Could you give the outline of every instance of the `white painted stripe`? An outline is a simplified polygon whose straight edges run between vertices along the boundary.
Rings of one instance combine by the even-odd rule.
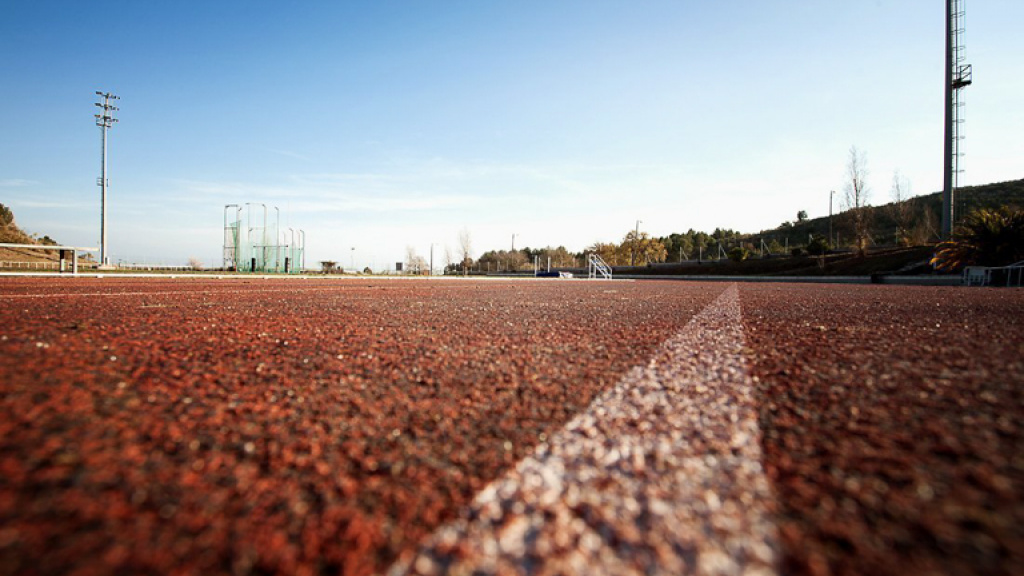
[[[442,527],[389,569],[389,574],[683,574],[775,574],[777,569],[777,534],[771,519],[772,495],[762,467],[757,408],[743,354],[744,343],[738,287],[734,284],[658,349],[648,365],[636,368],[512,470],[486,487],[457,521]]]

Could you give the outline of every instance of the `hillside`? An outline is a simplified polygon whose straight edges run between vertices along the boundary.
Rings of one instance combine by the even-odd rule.
[[[56,251],[44,250],[9,248],[0,248],[0,269],[27,269],[37,269],[41,266],[45,269],[58,266],[59,256]],[[41,239],[22,230],[16,223],[13,212],[6,206],[0,203],[0,243],[43,245],[56,245],[60,244],[45,234]]]
[[[874,274],[898,273],[905,274],[932,274],[932,268],[926,264],[933,254],[933,248],[928,246],[905,248],[890,248],[870,250],[866,257],[859,257],[851,252],[834,253],[819,257],[803,255],[798,257],[778,256],[763,258],[754,257],[740,262],[733,262],[727,259],[703,261],[674,262],[633,267],[614,267],[614,273],[622,275],[726,276],[866,276]]]
[[[1024,206],[1024,179],[1011,181],[959,188],[955,200],[957,217],[979,208],[994,208],[1002,206]],[[941,191],[930,194],[914,197],[906,201],[911,223],[909,233],[912,244],[923,245],[939,241],[941,206]],[[810,235],[828,237],[830,219],[826,216],[793,223],[785,223],[778,228],[749,235],[745,240],[757,247],[762,239],[769,244],[773,239],[783,245],[788,237],[790,246],[805,246]],[[896,246],[896,207],[894,203],[888,202],[881,205],[869,207],[870,219],[872,223],[871,242],[874,246]],[[838,237],[837,248],[844,248],[853,237],[852,227],[846,214],[838,212],[838,207],[833,217],[833,236]],[[837,191],[836,204],[838,205],[840,195]],[[881,195],[876,192],[875,200]]]

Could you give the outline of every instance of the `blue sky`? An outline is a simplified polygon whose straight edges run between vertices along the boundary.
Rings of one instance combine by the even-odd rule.
[[[517,246],[563,245],[577,251],[596,241],[617,241],[639,221],[652,234],[721,227],[750,231],[772,228],[806,209],[812,217],[828,214],[828,190],[841,190],[848,149],[854,145],[867,154],[873,204],[887,203],[893,171],[899,169],[919,195],[941,189],[944,2],[937,0],[723,2],[483,1],[457,2],[132,2],[21,2],[5,7],[0,24],[0,81],[8,108],[0,138],[0,201],[12,207],[21,226],[69,244],[99,246],[99,130],[92,121],[96,89],[121,95],[119,121],[110,134],[109,250],[113,260],[182,263],[192,256],[219,265],[224,204],[257,202],[280,207],[282,226],[306,230],[309,264],[325,258],[382,268],[403,259],[407,245],[426,255],[434,242],[437,261],[465,227],[473,238],[474,252],[507,247],[514,232]],[[963,185],[1024,178],[1024,39],[1024,2],[967,2],[966,52],[976,83],[966,90]]]

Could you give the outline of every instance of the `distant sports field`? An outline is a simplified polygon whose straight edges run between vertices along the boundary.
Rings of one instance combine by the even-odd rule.
[[[927,287],[560,280],[503,280],[0,278],[0,574],[191,573],[195,574],[554,573],[1024,573],[1024,290]]]

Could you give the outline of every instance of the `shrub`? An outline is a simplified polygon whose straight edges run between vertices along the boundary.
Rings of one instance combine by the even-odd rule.
[[[745,248],[740,246],[737,246],[728,251],[727,255],[730,260],[737,263],[747,259],[751,253]]]
[[[980,209],[968,215],[954,233],[951,239],[940,244],[936,253],[931,262],[938,270],[955,271],[969,265],[1000,266],[1015,263],[1024,259],[1024,210],[1003,207],[998,209]]]
[[[826,238],[819,236],[813,238],[807,247],[807,252],[812,255],[820,256],[825,254],[831,250],[831,246]]]

